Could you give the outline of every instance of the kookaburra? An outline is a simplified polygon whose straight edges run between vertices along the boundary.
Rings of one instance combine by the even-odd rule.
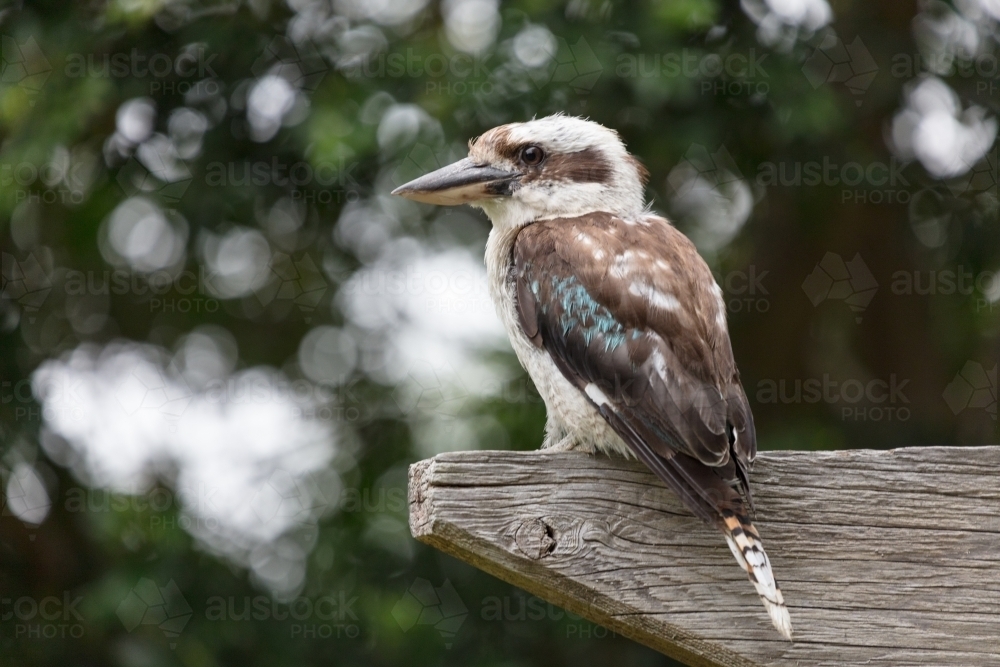
[[[790,640],[791,621],[751,515],[754,510],[748,476],[757,451],[754,423],[731,348],[722,291],[692,243],[665,219],[650,212],[644,200],[647,169],[627,151],[617,133],[586,119],[557,115],[496,127],[470,142],[468,157],[396,188],[392,193],[420,202],[444,205],[470,204],[485,211],[493,225],[485,250],[489,291],[518,358],[530,375],[547,407],[544,448],[621,454],[641,459],[697,516],[720,529],[761,598],[776,629]]]

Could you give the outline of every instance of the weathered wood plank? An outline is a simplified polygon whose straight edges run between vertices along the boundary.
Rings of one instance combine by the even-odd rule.
[[[473,451],[444,454],[415,464],[410,468],[410,526],[415,537],[547,600],[689,664],[718,666],[796,665],[975,666],[1000,664],[1000,447],[761,453],[752,474],[759,528],[792,615],[795,641],[786,643],[773,629],[763,607],[720,536],[685,510],[677,498],[639,463],[573,453]]]

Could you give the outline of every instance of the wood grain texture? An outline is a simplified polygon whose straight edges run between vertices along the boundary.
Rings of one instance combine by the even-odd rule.
[[[638,462],[574,453],[475,451],[443,454],[410,466],[410,531],[421,540],[540,597],[689,664],[701,666],[806,665],[959,666],[1000,665],[1000,448],[932,447],[884,451],[770,452],[759,455],[752,476],[759,529],[792,616],[795,641],[782,641],[722,536],[689,513],[672,493]]]

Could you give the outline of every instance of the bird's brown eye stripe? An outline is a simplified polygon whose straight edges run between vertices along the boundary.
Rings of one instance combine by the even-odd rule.
[[[601,151],[593,147],[572,153],[553,153],[546,158],[544,168],[535,176],[529,175],[522,181],[527,183],[536,178],[543,178],[547,180],[583,183],[610,183],[612,171],[610,164]]]
[[[482,141],[493,145],[493,150],[502,157],[529,166],[540,166],[544,161],[544,167],[525,175],[521,182],[527,183],[543,177],[548,180],[555,180],[582,183],[608,183],[611,179],[612,170],[609,161],[599,149],[588,148],[572,153],[555,153],[548,154],[536,144],[515,143],[510,141],[509,132],[504,128],[499,128],[483,135],[477,142]],[[536,164],[526,159],[525,152],[534,147],[542,154]]]

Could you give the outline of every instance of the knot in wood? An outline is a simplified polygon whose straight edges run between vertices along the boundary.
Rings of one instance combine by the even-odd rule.
[[[554,528],[541,518],[536,517],[523,521],[515,531],[514,539],[519,551],[532,560],[540,560],[553,553],[557,545]]]

